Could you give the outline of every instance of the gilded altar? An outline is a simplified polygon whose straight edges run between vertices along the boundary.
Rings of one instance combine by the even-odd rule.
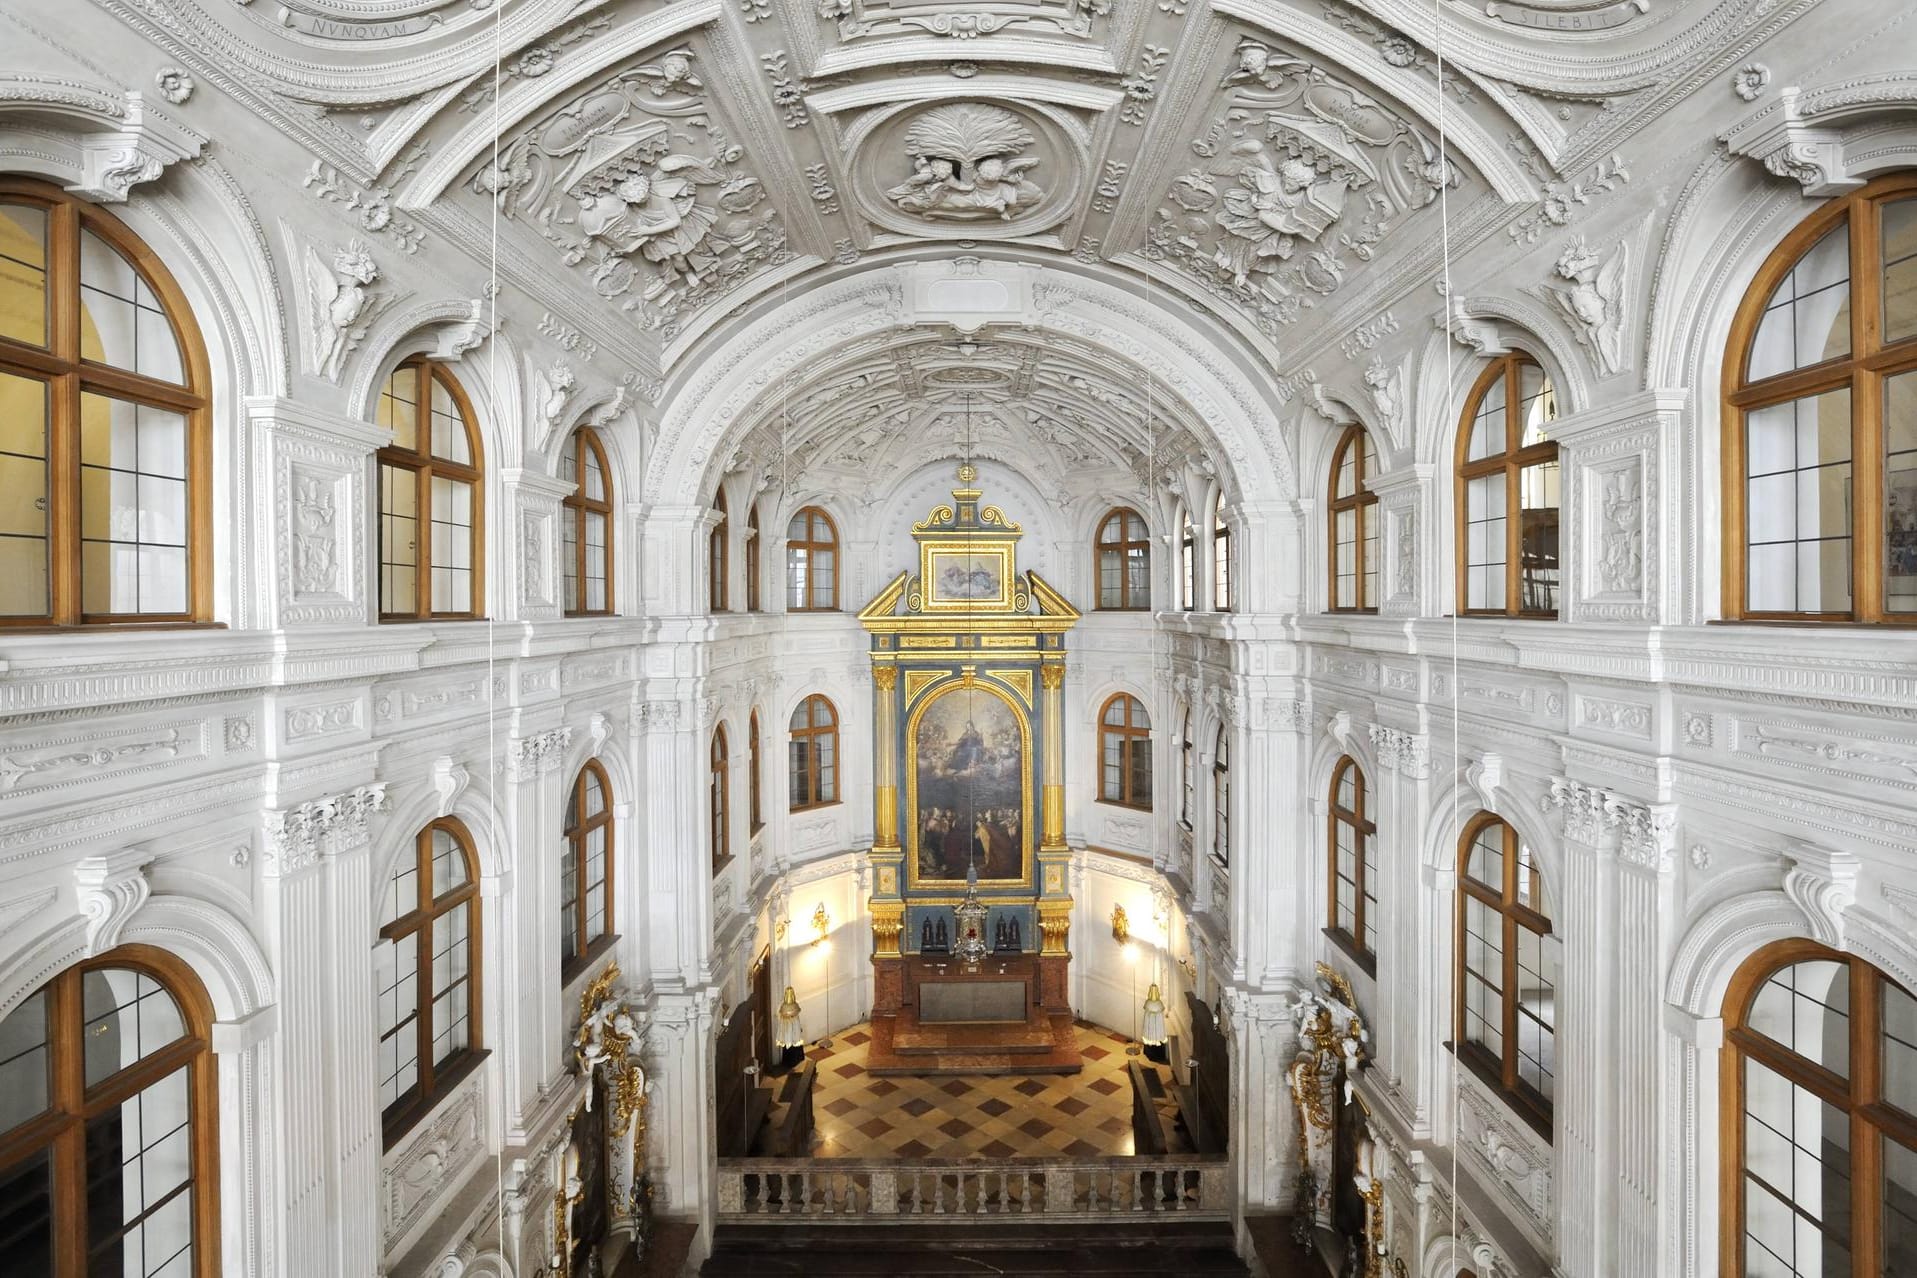
[[[987,924],[993,952],[1036,952],[1059,959],[1057,977],[1043,981],[1048,1004],[1061,1005],[1070,902],[1064,831],[1063,691],[1066,635],[1081,615],[1051,585],[1017,565],[1022,528],[997,507],[983,503],[974,467],[960,466],[958,487],[912,528],[917,564],[898,573],[858,615],[871,637],[874,697],[874,835],[871,907],[880,1010],[898,995],[897,978],[879,961],[939,951],[940,938],[955,935],[954,911],[969,889],[990,912]]]

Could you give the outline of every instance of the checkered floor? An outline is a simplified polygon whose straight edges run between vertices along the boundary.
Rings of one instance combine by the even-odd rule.
[[[870,1027],[861,1024],[835,1036],[832,1048],[809,1047],[806,1055],[819,1065],[814,1100],[815,1139],[811,1155],[818,1158],[911,1158],[1132,1155],[1131,1088],[1125,1064],[1135,1058],[1170,1079],[1166,1070],[1125,1054],[1127,1038],[1081,1022],[1075,1027],[1085,1066],[1079,1075],[967,1077],[874,1077],[865,1068]],[[1175,1106],[1161,1101],[1161,1119],[1174,1153],[1189,1152],[1175,1123]]]

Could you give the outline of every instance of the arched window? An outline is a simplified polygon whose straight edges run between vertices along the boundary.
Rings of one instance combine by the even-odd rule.
[[[1212,604],[1214,611],[1229,612],[1233,607],[1231,563],[1232,536],[1229,525],[1220,508],[1215,514],[1212,535],[1213,589]]]
[[[761,735],[758,712],[754,710],[750,714],[748,727],[749,803],[749,833],[755,835],[763,827],[762,812]]]
[[[1377,469],[1377,457],[1371,437],[1361,425],[1347,426],[1334,452],[1329,492],[1331,611],[1376,612],[1379,601],[1378,574],[1379,519],[1376,496],[1368,486]]]
[[[482,1057],[480,1026],[480,901],[477,864],[465,826],[454,818],[441,818],[418,832],[413,854],[400,858],[390,878],[375,957],[380,1028],[379,1093],[388,1148],[474,1068]]]
[[[1549,1139],[1554,1091],[1555,989],[1558,977],[1560,950],[1534,856],[1514,828],[1495,816],[1483,813],[1467,827],[1460,846],[1456,1042],[1459,1057]]]
[[[480,552],[483,502],[481,444],[468,397],[450,371],[434,359],[416,357],[403,361],[387,379],[378,401],[377,422],[392,432],[392,442],[378,449],[379,497],[379,591],[381,620],[472,619],[480,615],[483,597],[483,557]]]
[[[1099,722],[1100,772],[1099,797],[1101,801],[1149,811],[1152,805],[1152,771],[1150,725],[1144,706],[1135,698],[1120,692],[1108,699],[1101,710]]]
[[[1917,621],[1917,172],[1879,180],[1827,204],[1787,237],[1759,272],[1736,319],[1724,365],[1727,404],[1723,417],[1726,615],[1735,618],[1864,622]]]
[[[1150,606],[1150,535],[1143,518],[1131,508],[1120,507],[1110,511],[1101,522],[1096,539],[1098,606],[1101,610],[1147,610]]]
[[[723,726],[715,727],[710,746],[709,811],[712,866],[715,873],[724,868],[731,859],[729,847],[729,755],[727,737]]]
[[[795,513],[789,524],[787,534],[787,607],[789,611],[829,611],[838,609],[838,546],[836,528],[830,517],[821,508],[808,506]]]
[[[816,694],[808,697],[793,713],[790,723],[790,810],[796,812],[837,802],[838,725],[834,707],[826,697]]]
[[[1727,1049],[1723,1061],[1723,1142],[1736,1175],[1723,1180],[1723,1274],[1843,1275],[1849,1278],[1917,1273],[1917,998],[1873,966],[1806,940],[1778,942],[1750,958],[1732,981],[1725,1004]]]
[[[1329,920],[1330,935],[1375,975],[1376,867],[1374,856],[1375,824],[1370,815],[1367,782],[1357,762],[1348,756],[1340,758],[1333,772],[1330,793],[1329,845],[1331,850]]]
[[[142,945],[127,945],[59,973],[16,1006],[0,1024],[0,1191],[6,1195],[6,1272],[24,1275],[159,1275],[210,1278],[220,1273],[216,1186],[218,1163],[216,1070],[208,1048],[212,1007],[189,967],[170,954]]]
[[[748,513],[746,527],[746,540],[744,560],[746,608],[748,612],[759,612],[761,608],[761,543],[759,514],[755,503]]]
[[[612,609],[611,565],[612,553],[611,531],[613,504],[611,474],[600,439],[591,427],[581,425],[568,439],[561,458],[561,477],[577,485],[565,499],[562,523],[564,544],[564,611],[568,616],[607,615]]]
[[[575,779],[568,804],[561,867],[562,980],[569,981],[592,960],[613,931],[613,821],[610,785],[599,763],[588,760]]]
[[[711,612],[729,611],[729,511],[724,492],[719,492],[713,505],[720,517],[709,535],[709,599]]]
[[[0,625],[78,625],[211,619],[211,548],[209,374],[199,334],[178,288],[155,256],[111,215],[38,181],[0,177]]]
[[[1182,791],[1180,818],[1187,830],[1191,830],[1195,812],[1195,747],[1192,737],[1191,713],[1188,707],[1183,715],[1180,732]]]
[[[1225,726],[1221,725],[1217,731],[1215,742],[1213,789],[1214,803],[1212,838],[1212,855],[1220,865],[1228,866],[1230,861],[1230,800],[1229,743]]]
[[[1466,614],[1556,618],[1559,578],[1559,470],[1556,444],[1547,433],[1558,412],[1554,388],[1543,370],[1528,355],[1513,353],[1494,359],[1473,389],[1460,428],[1457,452],[1458,592],[1460,611]]]
[[[1180,550],[1180,608],[1185,611],[1195,610],[1196,592],[1196,537],[1189,510],[1182,515]]]

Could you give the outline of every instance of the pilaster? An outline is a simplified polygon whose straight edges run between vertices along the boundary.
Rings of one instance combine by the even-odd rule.
[[[501,470],[507,536],[500,539],[507,579],[499,596],[500,614],[504,620],[543,620],[561,617],[564,607],[562,502],[577,487],[573,482],[521,467]]]
[[[1571,622],[1611,621],[1666,625],[1679,620],[1677,598],[1681,523],[1675,501],[1679,479],[1678,439],[1688,396],[1681,391],[1651,390],[1562,418],[1553,424],[1552,435],[1558,440],[1562,493],[1560,560],[1563,584],[1563,616]]]
[[[267,498],[268,518],[253,521],[253,541],[248,549],[258,589],[235,596],[241,624],[283,629],[317,625],[358,625],[372,621],[375,604],[370,595],[374,489],[372,457],[390,433],[372,424],[281,398],[259,397],[245,400],[252,487]]]

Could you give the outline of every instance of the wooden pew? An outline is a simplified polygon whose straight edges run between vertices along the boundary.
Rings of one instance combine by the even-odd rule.
[[[1156,1069],[1132,1060],[1127,1067],[1132,1087],[1132,1127],[1134,1139],[1134,1153],[1140,1156],[1168,1154],[1167,1140],[1156,1103],[1166,1093]]]
[[[776,1157],[797,1158],[809,1156],[814,1124],[813,1097],[817,1068],[815,1061],[806,1060],[800,1068],[786,1077],[779,1100],[786,1106],[785,1112],[773,1129],[770,1136],[771,1154]]]

